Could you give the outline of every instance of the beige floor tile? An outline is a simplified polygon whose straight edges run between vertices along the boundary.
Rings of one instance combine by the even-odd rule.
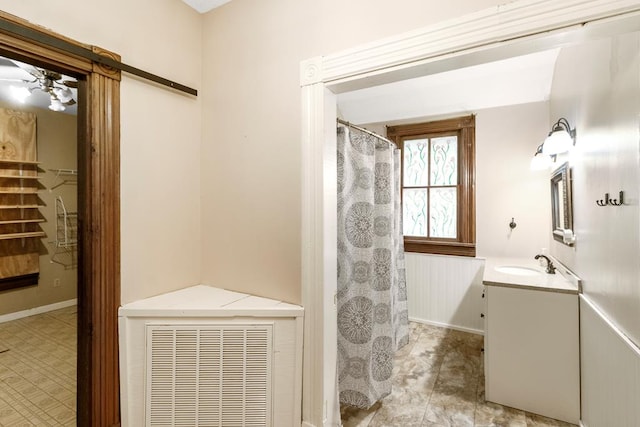
[[[341,408],[341,415],[343,427],[367,427],[375,415],[377,410],[380,408],[381,404],[378,402],[368,409],[362,409],[349,407],[345,407]]]
[[[0,426],[26,426],[51,427],[67,425],[75,425],[76,361],[76,307],[70,307],[52,312],[0,324],[0,340],[6,352],[0,352]]]
[[[575,425],[570,423],[545,417],[539,415],[530,413],[526,413],[526,423],[527,427],[572,427]]]
[[[396,354],[393,376],[393,386],[391,394],[366,411],[350,408],[342,408],[343,427],[381,427],[385,426],[406,427],[568,427],[573,425],[484,401],[483,336],[411,322],[409,344]]]
[[[524,411],[519,410],[496,404],[489,402],[479,402],[476,407],[475,416],[475,426],[478,427],[527,427],[526,417]]]

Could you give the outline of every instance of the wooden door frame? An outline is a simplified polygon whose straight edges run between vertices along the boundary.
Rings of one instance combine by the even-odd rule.
[[[120,300],[120,72],[97,64],[85,58],[46,46],[37,41],[0,31],[0,54],[32,63],[36,65],[77,77],[79,81],[78,130],[78,222],[80,237],[78,249],[78,314],[77,425],[82,426],[120,426],[118,343],[117,314]],[[93,46],[82,44],[0,11],[0,18],[18,25],[94,51],[100,55],[119,60],[117,55]]]

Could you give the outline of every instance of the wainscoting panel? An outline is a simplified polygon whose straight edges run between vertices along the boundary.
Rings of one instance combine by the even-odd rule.
[[[594,305],[582,294],[580,298],[581,348],[581,379],[582,396],[581,400],[582,412],[581,422],[584,427],[640,426],[640,407],[639,403],[640,389],[640,348],[632,342]]]
[[[410,253],[406,253],[406,264],[408,299],[409,318],[414,321],[437,325],[475,333],[483,333],[484,325],[481,316],[484,306],[482,298],[482,278],[484,263],[484,259]]]

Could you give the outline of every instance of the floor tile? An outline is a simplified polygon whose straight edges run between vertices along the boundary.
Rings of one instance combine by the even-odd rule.
[[[535,414],[530,413],[526,413],[526,422],[527,427],[571,427],[575,425],[570,423],[569,423],[545,417]]]
[[[344,427],[498,427],[568,427],[573,425],[489,402],[484,401],[483,336],[411,322],[409,344],[396,353],[392,393],[369,409],[342,408],[342,419]]]
[[[75,393],[76,389],[76,306],[0,324],[0,338],[4,352],[0,352],[0,426],[42,426],[53,427],[66,425],[73,426],[76,422]]]

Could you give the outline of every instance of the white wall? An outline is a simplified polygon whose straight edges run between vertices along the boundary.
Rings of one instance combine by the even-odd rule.
[[[349,1],[273,0],[266,2],[247,0],[235,0],[205,15],[204,39],[203,134],[202,169],[203,239],[203,281],[213,285],[297,303],[301,301],[300,278],[300,205],[301,201],[300,138],[301,133],[299,69],[300,61],[399,33],[498,4],[495,0],[458,0],[446,2],[415,0],[401,0],[396,2],[363,0]]]
[[[124,74],[121,86],[121,131],[122,303],[199,283],[201,266],[200,187],[201,99],[178,93]],[[96,45],[120,54],[123,62],[197,89],[201,89],[202,17],[180,0],[141,0],[133,1],[61,0],[57,1],[37,0],[22,2],[0,0],[0,9],[23,18],[81,42]]]
[[[640,254],[639,213],[638,209],[640,174],[639,148],[640,138],[638,118],[640,114],[640,33],[634,33],[608,39],[600,40],[562,50],[557,62],[553,85],[550,118],[566,117],[577,130],[576,146],[570,160],[573,171],[574,219],[577,241],[574,249],[554,242],[551,252],[583,278],[583,288],[585,296],[604,312],[636,345],[640,345],[640,264],[637,259]],[[624,191],[625,205],[620,207],[598,207],[594,201],[604,198],[606,192],[616,199],[620,190]]]
[[[551,228],[549,171],[530,171],[530,162],[538,146],[545,138],[550,128],[547,102],[540,102],[482,110],[477,112],[476,123],[476,252],[478,257],[532,257],[550,245]],[[513,217],[517,227],[511,231],[509,224]]]
[[[574,249],[554,242],[551,249],[553,254],[570,267],[583,279],[583,290],[581,316],[582,422],[587,427],[611,425],[638,425],[640,417],[637,407],[640,378],[638,367],[640,363],[640,245],[639,222],[640,134],[638,125],[640,114],[640,33],[632,33],[564,49],[557,61],[551,100],[551,120],[564,116],[577,128],[576,147],[569,158],[573,172],[574,227],[578,236]],[[624,191],[625,206],[598,207],[594,201],[603,199],[606,192],[616,199],[620,190]]]

